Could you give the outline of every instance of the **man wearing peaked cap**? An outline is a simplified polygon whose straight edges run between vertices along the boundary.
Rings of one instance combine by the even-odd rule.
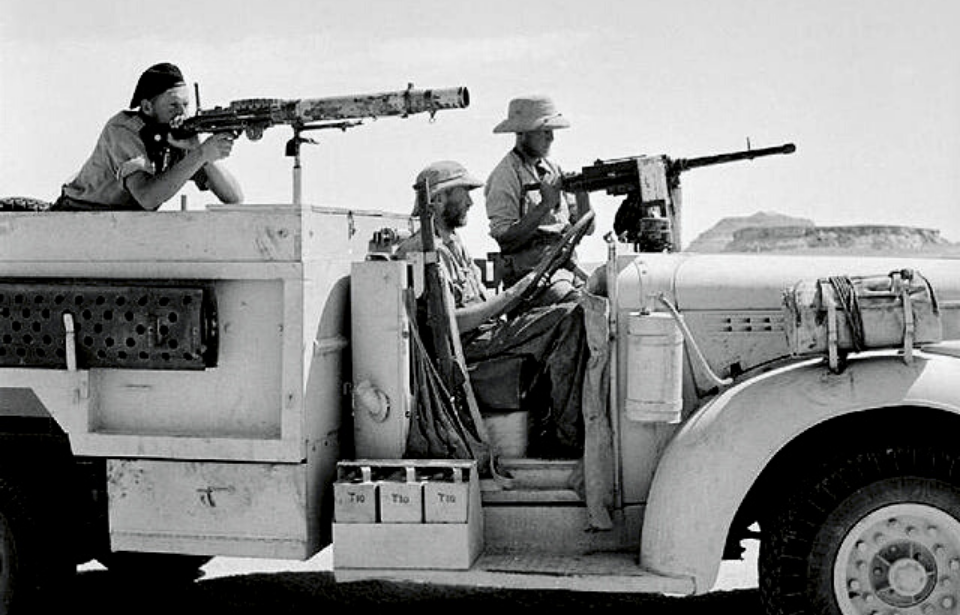
[[[184,117],[189,107],[188,89],[181,71],[176,65],[164,62],[148,67],[139,77],[127,110],[120,111],[107,121],[91,154],[77,174],[61,187],[61,195],[50,210],[57,211],[155,210],[177,194],[187,182],[192,180],[200,190],[211,190],[221,202],[238,204],[243,198],[239,183],[220,162],[232,152],[233,136],[229,134],[213,134],[201,143],[197,135],[180,141],[169,137],[171,122]]]
[[[549,384],[549,397],[536,404],[539,415],[534,417],[535,433],[530,435],[531,453],[538,456],[575,459],[582,454],[584,426],[581,411],[581,398],[588,351],[582,307],[574,301],[522,312],[506,320],[505,315],[519,304],[522,294],[533,282],[533,273],[528,274],[500,293],[489,294],[483,284],[480,272],[457,231],[466,225],[468,212],[473,202],[469,192],[484,185],[457,162],[446,160],[430,164],[417,175],[414,189],[429,188],[428,205],[434,218],[435,247],[442,275],[453,297],[454,315],[463,346],[464,358],[469,366],[484,361],[529,357],[538,365],[534,379]],[[404,258],[414,252],[423,252],[422,238],[419,231],[398,246],[397,257]],[[415,216],[421,213],[418,203],[414,208]]]
[[[587,193],[578,194],[574,202],[561,189],[562,169],[549,156],[555,130],[568,128],[571,124],[556,108],[551,98],[540,95],[517,97],[509,102],[506,118],[494,127],[493,133],[515,133],[515,144],[491,173],[486,183],[485,196],[491,236],[497,241],[501,251],[504,283],[509,286],[531,271],[568,228],[590,209]],[[542,295],[542,301],[549,303],[577,298],[582,282],[572,271],[562,269],[555,274],[549,292]],[[526,185],[539,185],[539,190],[525,190]]]

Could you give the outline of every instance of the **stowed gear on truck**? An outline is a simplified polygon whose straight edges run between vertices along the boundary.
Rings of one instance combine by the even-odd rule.
[[[739,558],[741,540],[760,537],[760,592],[769,612],[949,612],[960,598],[960,451],[954,441],[960,418],[960,262],[952,260],[635,252],[608,233],[608,260],[591,273],[604,287],[602,318],[591,327],[591,359],[603,366],[603,425],[609,446],[588,448],[578,461],[529,458],[525,446],[528,397],[521,367],[495,376],[516,384],[511,395],[477,396],[481,430],[506,480],[489,477],[474,459],[407,459],[407,435],[420,390],[413,364],[411,306],[424,289],[423,262],[392,259],[388,240],[412,229],[417,220],[397,214],[295,204],[211,206],[205,211],[64,213],[11,211],[0,215],[0,428],[5,444],[0,453],[0,612],[21,612],[34,593],[63,579],[76,564],[96,558],[112,568],[159,565],[194,570],[214,555],[306,559],[332,543],[336,579],[390,578],[480,586],[696,594],[711,590],[723,558]],[[610,485],[595,502],[579,482]],[[596,505],[610,518],[605,530],[590,522]],[[474,393],[484,386],[469,370],[461,374]]]

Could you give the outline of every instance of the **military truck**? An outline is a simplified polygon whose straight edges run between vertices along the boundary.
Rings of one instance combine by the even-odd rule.
[[[474,458],[413,458],[406,449],[423,394],[416,364],[423,327],[411,309],[423,294],[423,258],[397,259],[390,248],[419,224],[408,215],[296,203],[213,205],[196,211],[92,212],[6,211],[0,217],[0,613],[23,612],[42,591],[66,582],[77,565],[96,559],[115,571],[191,574],[216,555],[306,560],[332,544],[336,580],[387,579],[473,586],[691,595],[712,591],[722,560],[741,558],[743,541],[760,539],[759,588],[768,612],[889,613],[952,613],[960,598],[960,454],[954,436],[960,417],[960,264],[953,260],[710,254],[642,250],[644,233],[606,236],[607,260],[588,268],[599,284],[602,335],[590,344],[603,410],[586,424],[593,443],[580,459],[542,459],[526,454],[532,396],[525,396],[523,365],[495,377],[516,379],[515,396],[484,395],[484,373],[467,371],[480,419],[475,426],[492,453],[490,464]],[[679,183],[655,178],[669,168],[664,157],[637,157],[633,206],[664,209],[640,217],[661,236],[679,214]],[[583,228],[573,227],[565,245],[580,242]],[[495,266],[487,282],[496,293]]]

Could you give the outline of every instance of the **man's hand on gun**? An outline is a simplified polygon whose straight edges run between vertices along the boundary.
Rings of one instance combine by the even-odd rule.
[[[232,152],[233,144],[236,138],[235,134],[228,132],[223,132],[219,133],[214,133],[201,142],[198,135],[193,135],[189,137],[181,139],[176,139],[171,136],[167,138],[169,144],[180,149],[187,150],[192,150],[199,149],[202,157],[205,162],[212,162],[229,157]]]
[[[172,130],[167,136],[167,141],[171,146],[186,150],[200,149],[202,157],[205,162],[214,162],[229,157],[232,152],[233,144],[239,135],[239,131],[223,131],[213,133],[201,142],[198,132],[179,138],[174,136],[188,118],[187,116],[179,116],[172,121],[170,125]]]
[[[204,160],[208,162],[212,162],[226,158],[230,156],[236,136],[231,133],[215,133],[203,141],[200,145]]]
[[[541,179],[539,188],[541,196],[541,202],[540,206],[544,212],[551,210],[556,210],[560,204],[562,188],[562,176],[551,171],[549,172]]]

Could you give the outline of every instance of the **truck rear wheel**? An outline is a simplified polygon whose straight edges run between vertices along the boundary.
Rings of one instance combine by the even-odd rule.
[[[42,532],[38,520],[38,511],[31,508],[29,501],[19,489],[12,484],[0,479],[0,615],[5,615],[36,612],[57,606],[56,602],[75,567],[69,558],[68,551],[51,539],[54,531]]]
[[[769,614],[820,613],[835,615],[864,615],[874,613],[924,614],[953,612],[960,602],[960,491],[953,485],[958,477],[952,475],[953,459],[941,450],[892,447],[880,451],[851,456],[833,465],[833,470],[803,483],[788,505],[763,526],[759,566],[761,598]]]
[[[19,564],[17,560],[17,552],[14,541],[14,534],[7,517],[6,511],[0,511],[0,615],[6,615],[10,613],[19,580]]]

